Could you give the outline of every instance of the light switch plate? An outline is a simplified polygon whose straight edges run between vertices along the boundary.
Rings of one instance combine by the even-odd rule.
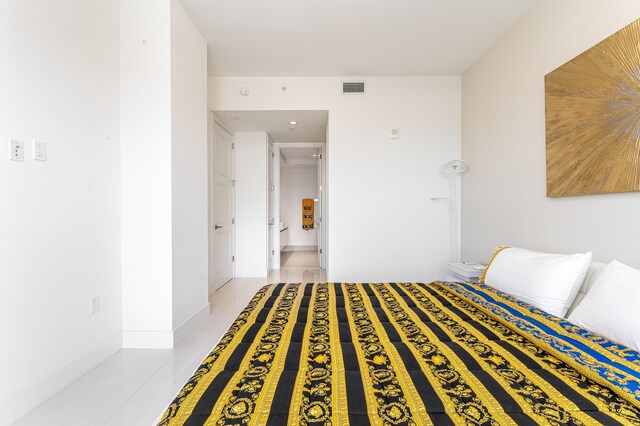
[[[17,161],[22,162],[24,161],[24,142],[20,141],[9,139],[9,159],[13,161]]]
[[[46,161],[46,143],[33,140],[33,159],[35,160],[42,161]]]
[[[399,139],[399,128],[391,128],[390,131],[390,135],[389,135],[391,140],[395,140]]]
[[[92,314],[97,313],[100,309],[100,300],[98,296],[90,298],[90,314]]]

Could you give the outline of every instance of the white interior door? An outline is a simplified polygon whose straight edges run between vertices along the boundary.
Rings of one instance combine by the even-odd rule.
[[[270,273],[273,268],[274,270],[275,260],[275,250],[274,243],[276,239],[275,236],[275,232],[279,232],[279,225],[277,226],[275,222],[275,195],[274,172],[274,167],[275,157],[273,144],[269,141],[268,148],[268,232],[268,272]]]
[[[280,172],[281,162],[280,149],[274,142],[274,151],[272,159],[273,163],[273,187],[274,189],[273,194],[274,220],[275,224],[272,230],[274,238],[272,242],[274,251],[273,262],[273,269],[281,269],[281,239],[280,224],[281,220],[280,203]]]
[[[234,147],[232,134],[220,125],[212,116],[210,120],[210,135],[208,157],[210,182],[209,187],[209,216],[210,220],[209,227],[210,256],[209,263],[209,293],[212,293],[234,277],[234,240],[233,236],[234,214]]]
[[[322,189],[322,150],[319,150],[320,154],[318,158],[318,172],[317,189],[317,202],[315,208],[315,226],[317,230],[318,248],[318,257],[320,265],[320,268],[324,268],[322,255],[323,249],[323,239],[322,206]]]

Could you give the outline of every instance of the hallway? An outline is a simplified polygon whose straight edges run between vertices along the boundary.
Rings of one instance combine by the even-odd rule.
[[[305,250],[303,251],[281,251],[281,268],[285,269],[316,268],[320,267],[318,250]]]

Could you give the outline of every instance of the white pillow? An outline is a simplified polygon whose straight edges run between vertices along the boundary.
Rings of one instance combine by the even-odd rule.
[[[640,352],[640,316],[637,311],[640,307],[640,272],[613,259],[603,271],[571,315],[567,319],[574,324]]]
[[[490,286],[502,291],[549,313],[560,317],[564,316],[578,293],[587,272],[592,256],[591,252],[584,254],[563,255],[543,253],[525,249],[509,247],[498,247],[485,272],[483,282]]]

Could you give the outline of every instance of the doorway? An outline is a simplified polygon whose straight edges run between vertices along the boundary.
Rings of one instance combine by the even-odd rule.
[[[234,147],[233,134],[216,118],[214,114],[210,112],[209,119],[208,158],[208,191],[209,214],[209,296],[234,277],[234,157]]]
[[[234,265],[236,278],[267,277],[273,281],[284,279],[296,279],[306,268],[314,271],[314,281],[324,280],[327,265],[326,176],[326,163],[323,159],[327,141],[328,111],[215,111],[216,117],[232,132],[235,143],[235,158],[237,162],[235,170],[235,245],[236,257]],[[296,205],[299,212],[281,219],[281,175],[283,167],[304,170],[307,176],[313,175],[313,188],[297,196]],[[310,222],[302,229],[302,199],[311,202],[312,209]],[[284,249],[285,268],[295,267],[298,272],[294,276],[289,273],[280,276]],[[283,227],[290,229],[292,238],[289,242],[284,241]],[[288,251],[314,252],[295,255]],[[294,158],[303,152],[302,158]],[[304,238],[299,239],[301,232]]]
[[[318,268],[323,267],[321,256],[323,250],[321,234],[322,214],[322,146],[305,146],[301,143],[295,147],[291,147],[286,144],[280,144],[280,159],[279,163],[280,173],[278,196],[279,200],[280,268],[285,269]]]

